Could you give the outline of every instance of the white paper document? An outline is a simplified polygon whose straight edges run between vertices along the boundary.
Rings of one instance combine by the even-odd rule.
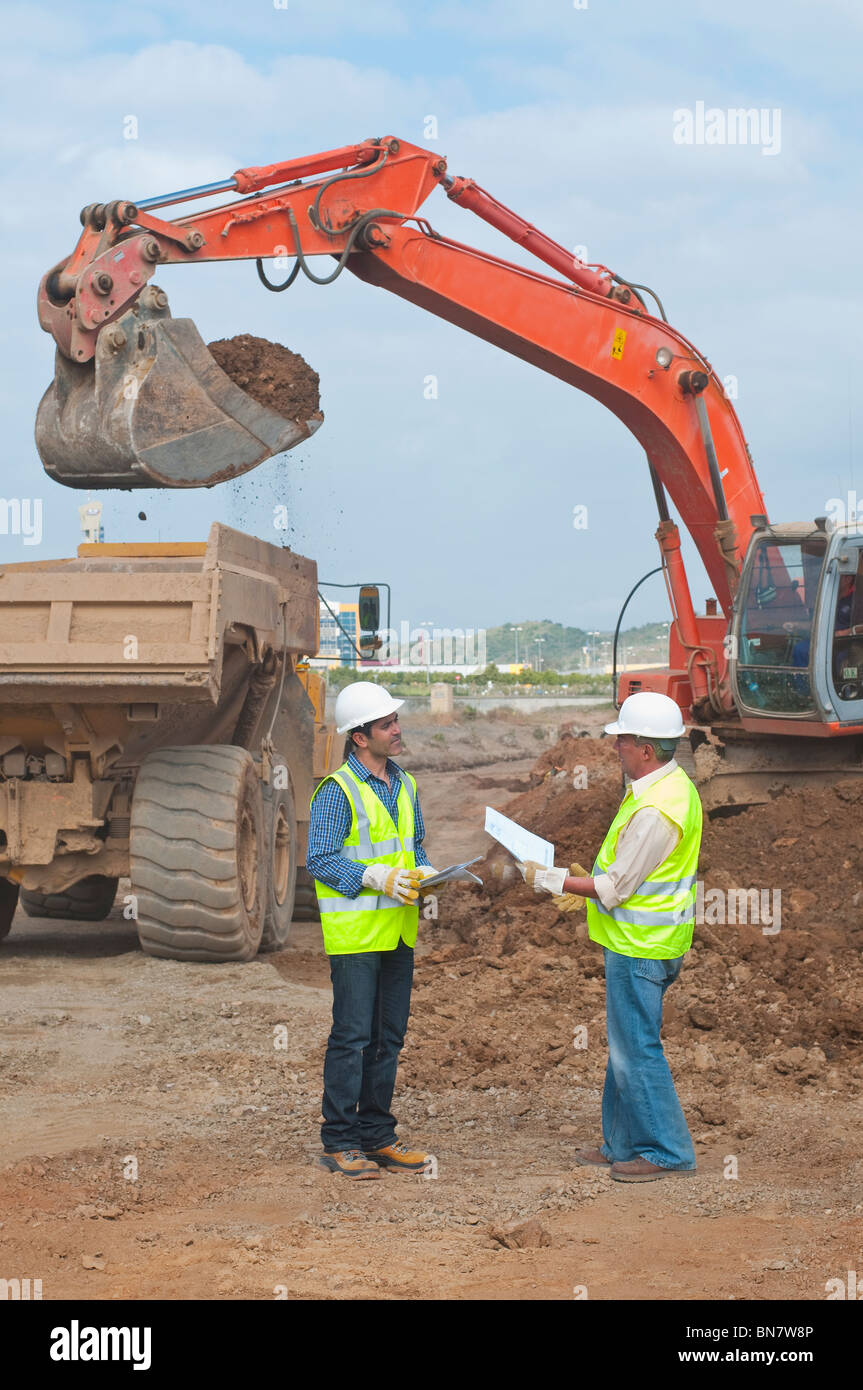
[[[491,807],[486,807],[485,830],[521,862],[532,861],[540,864],[544,867],[552,867],[554,863],[554,846],[549,842],[527,830]]]

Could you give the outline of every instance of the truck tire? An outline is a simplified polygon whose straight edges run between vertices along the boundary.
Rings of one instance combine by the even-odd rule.
[[[3,877],[0,881],[0,941],[4,940],[11,928],[17,906],[19,894],[19,885]]]
[[[294,912],[297,869],[297,830],[294,797],[288,772],[286,787],[277,787],[272,784],[262,784],[264,819],[264,861],[266,872],[266,894],[263,929],[260,947],[262,953],[279,950],[287,944]],[[272,758],[273,769],[287,768],[286,760],[276,753]]]
[[[143,951],[155,956],[202,962],[249,961],[257,954],[262,935],[266,892],[263,852],[265,830],[261,787],[251,756],[245,749],[226,745],[194,745],[157,750],[144,761],[137,778],[132,803],[130,837],[130,880],[136,903],[138,935]]]
[[[305,867],[300,867],[298,871],[293,915],[295,921],[320,921],[320,916],[316,892],[314,886],[314,881]]]
[[[27,916],[84,921],[102,921],[109,915],[114,904],[118,886],[119,878],[100,875],[91,875],[58,892],[44,893],[22,889],[20,896],[21,905]]]

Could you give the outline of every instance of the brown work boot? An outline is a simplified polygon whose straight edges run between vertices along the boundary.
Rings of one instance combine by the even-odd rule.
[[[604,1156],[599,1148],[589,1148],[576,1150],[574,1156],[576,1162],[582,1166],[593,1166],[605,1168],[610,1168],[613,1162]]]
[[[332,1172],[339,1173],[345,1176],[361,1179],[379,1179],[382,1175],[376,1163],[370,1162],[360,1150],[349,1150],[332,1153],[323,1153],[318,1160],[319,1165]]]
[[[624,1182],[647,1182],[671,1176],[681,1175],[695,1170],[669,1169],[652,1163],[641,1156],[633,1160],[614,1163],[611,1168],[611,1176],[613,1180]]]
[[[392,1144],[377,1150],[367,1150],[366,1156],[382,1167],[402,1171],[422,1171],[426,1169],[432,1156],[418,1150],[410,1150],[404,1142],[396,1140]]]

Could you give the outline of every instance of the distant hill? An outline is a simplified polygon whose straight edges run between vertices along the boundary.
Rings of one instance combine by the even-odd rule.
[[[600,631],[596,637],[583,629],[545,620],[523,620],[486,629],[486,648],[488,661],[503,666],[516,662],[516,632],[512,630],[518,627],[518,661],[534,665],[540,652],[543,666],[561,671],[583,669],[587,663],[585,647],[602,663],[610,661],[613,630]],[[627,661],[639,660],[656,663],[663,660],[667,646],[667,623],[655,622],[622,630],[619,640],[620,655],[625,644]],[[536,639],[543,639],[538,647]]]

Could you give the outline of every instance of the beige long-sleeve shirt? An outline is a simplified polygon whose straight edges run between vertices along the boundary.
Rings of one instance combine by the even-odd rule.
[[[657,808],[647,806],[636,812],[621,831],[617,841],[615,857],[605,872],[594,877],[594,884],[599,900],[606,909],[615,908],[628,899],[634,891],[670,854],[682,836],[679,828]],[[657,770],[631,783],[633,797],[641,796],[648,786],[666,776],[679,765],[673,759]]]

